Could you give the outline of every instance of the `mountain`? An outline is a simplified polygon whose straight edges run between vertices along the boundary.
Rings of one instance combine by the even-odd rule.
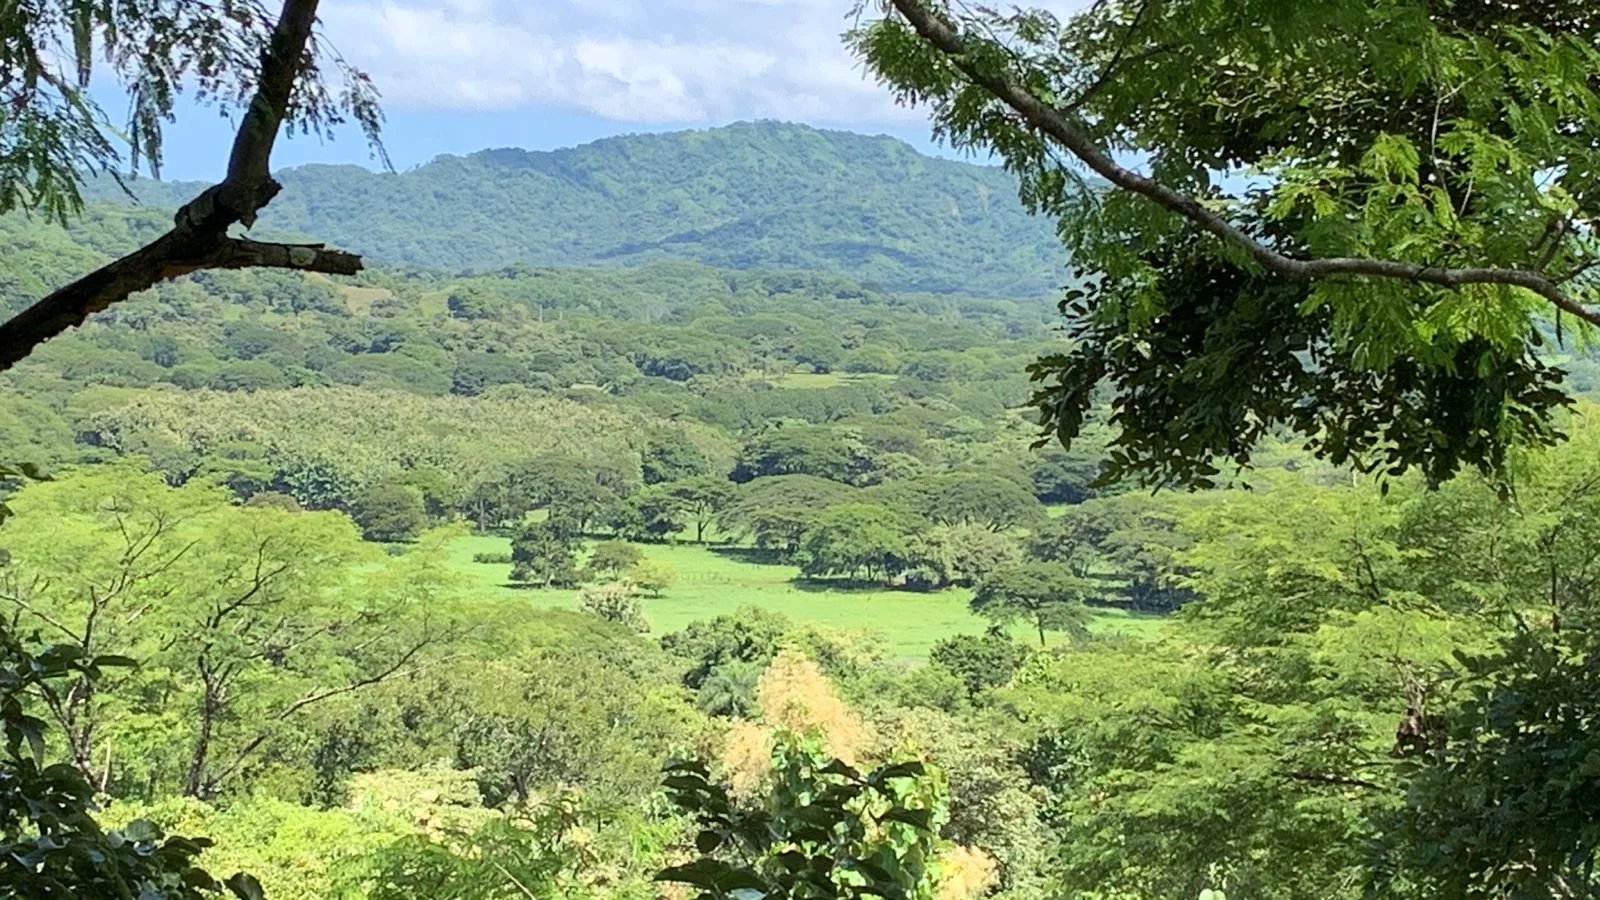
[[[479,271],[518,262],[546,265],[635,265],[664,260],[688,260],[726,268],[803,269],[836,272],[894,289],[1022,297],[1047,295],[1065,280],[1065,256],[1048,220],[1028,215],[1017,201],[1015,180],[1002,169],[928,157],[896,139],[758,121],[699,131],[617,137],[548,153],[496,148],[464,156],[444,156],[404,173],[374,173],[356,166],[303,166],[279,173],[285,188],[262,218],[263,227],[307,235],[364,253],[372,262]],[[143,203],[171,208],[193,197],[203,185],[136,181],[132,189]]]

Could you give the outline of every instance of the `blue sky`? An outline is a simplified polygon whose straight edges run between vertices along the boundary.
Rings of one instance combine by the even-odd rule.
[[[885,91],[868,80],[838,40],[850,24],[851,0],[331,0],[322,5],[324,38],[350,61],[373,76],[384,96],[386,146],[398,170],[416,166],[442,153],[465,153],[488,147],[557,148],[624,133],[701,128],[761,117],[899,137],[927,152],[935,152],[923,113],[897,107]],[[167,135],[165,178],[214,180],[220,175],[233,129],[214,109],[184,107]],[[278,167],[311,162],[373,164],[360,133],[351,127],[327,144],[301,135],[280,143],[273,159]],[[1081,0],[1046,0],[1037,4],[1064,10],[1083,5]],[[114,118],[123,112],[112,102],[106,109]]]

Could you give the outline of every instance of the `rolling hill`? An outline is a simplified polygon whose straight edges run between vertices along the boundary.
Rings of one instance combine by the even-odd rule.
[[[627,266],[682,259],[726,268],[801,269],[841,273],[892,289],[1021,297],[1046,296],[1065,280],[1065,257],[1048,220],[1028,215],[1019,205],[1012,176],[997,168],[925,156],[896,139],[758,121],[699,131],[617,137],[550,153],[502,149],[441,158],[403,173],[375,173],[356,166],[303,166],[279,173],[285,189],[263,217],[264,228],[309,235],[364,253],[372,262],[454,270],[485,270],[509,264]],[[131,185],[142,203],[172,208],[195,195],[201,184],[141,181]]]

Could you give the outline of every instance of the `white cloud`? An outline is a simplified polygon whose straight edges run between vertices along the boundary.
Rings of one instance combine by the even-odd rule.
[[[473,109],[565,108],[626,122],[700,123],[764,117],[842,123],[913,121],[921,116],[895,107],[887,93],[865,78],[840,41],[853,0],[348,0],[323,6],[326,36],[351,62],[372,74],[390,107]]]

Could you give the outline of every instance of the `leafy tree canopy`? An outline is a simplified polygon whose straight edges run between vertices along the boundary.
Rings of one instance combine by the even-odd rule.
[[[905,102],[926,107],[937,134],[958,148],[996,152],[1021,182],[1022,200],[1057,219],[1081,280],[1064,301],[1077,346],[1038,362],[1036,406],[1045,429],[1069,442],[1080,437],[1102,385],[1114,424],[1107,473],[1153,483],[1209,484],[1226,464],[1245,465],[1263,436],[1287,429],[1328,460],[1443,479],[1464,466],[1500,471],[1510,446],[1556,439],[1555,413],[1566,403],[1559,372],[1542,358],[1546,327],[1600,322],[1595,226],[1600,214],[1600,16],[1565,4],[1334,1],[1308,7],[1263,0],[1219,5],[1201,0],[1124,0],[1096,4],[1065,21],[1040,10],[994,10],[919,0],[894,0],[886,16],[863,24],[850,38],[869,68]],[[1078,163],[1115,184],[1116,192],[1086,191]]]
[[[512,580],[547,587],[571,587],[579,582],[576,559],[578,549],[576,532],[557,520],[528,524],[520,530],[512,541]]]
[[[824,509],[852,497],[853,489],[840,483],[812,475],[780,475],[757,479],[741,487],[735,500],[720,518],[724,525],[724,530],[750,537],[759,547],[793,552]]]
[[[852,578],[863,576],[868,580],[892,577],[910,558],[913,539],[922,524],[916,516],[905,511],[875,504],[858,502],[837,504],[821,512],[805,533],[800,548],[802,572],[809,576],[847,575]]]
[[[970,694],[975,695],[984,690],[1005,685],[1027,659],[1030,650],[1003,633],[991,632],[982,635],[960,635],[941,640],[930,651],[930,662],[945,668],[961,678]]]
[[[260,884],[250,875],[236,874],[222,883],[197,865],[196,859],[212,841],[167,835],[146,820],[136,820],[119,829],[106,829],[93,818],[95,788],[70,764],[49,764],[45,755],[48,725],[26,711],[37,704],[54,705],[80,684],[99,682],[105,669],[132,665],[131,659],[110,656],[92,657],[71,643],[28,647],[8,629],[0,631],[0,729],[5,734],[4,752],[0,754],[0,845],[0,892],[8,896],[45,898],[158,896],[189,900],[228,895],[246,900],[262,897]]]
[[[1063,630],[1082,635],[1088,616],[1083,600],[1091,594],[1092,588],[1086,581],[1064,565],[1051,563],[1027,563],[1013,567],[1000,569],[980,583],[971,603],[972,610],[999,626],[1020,620],[1032,626],[1037,633],[1040,645],[1044,646],[1046,630]]]
[[[363,535],[367,540],[385,542],[402,542],[415,539],[428,524],[426,510],[421,496],[413,489],[392,479],[385,479],[357,493],[351,504],[351,516],[363,530]]]

